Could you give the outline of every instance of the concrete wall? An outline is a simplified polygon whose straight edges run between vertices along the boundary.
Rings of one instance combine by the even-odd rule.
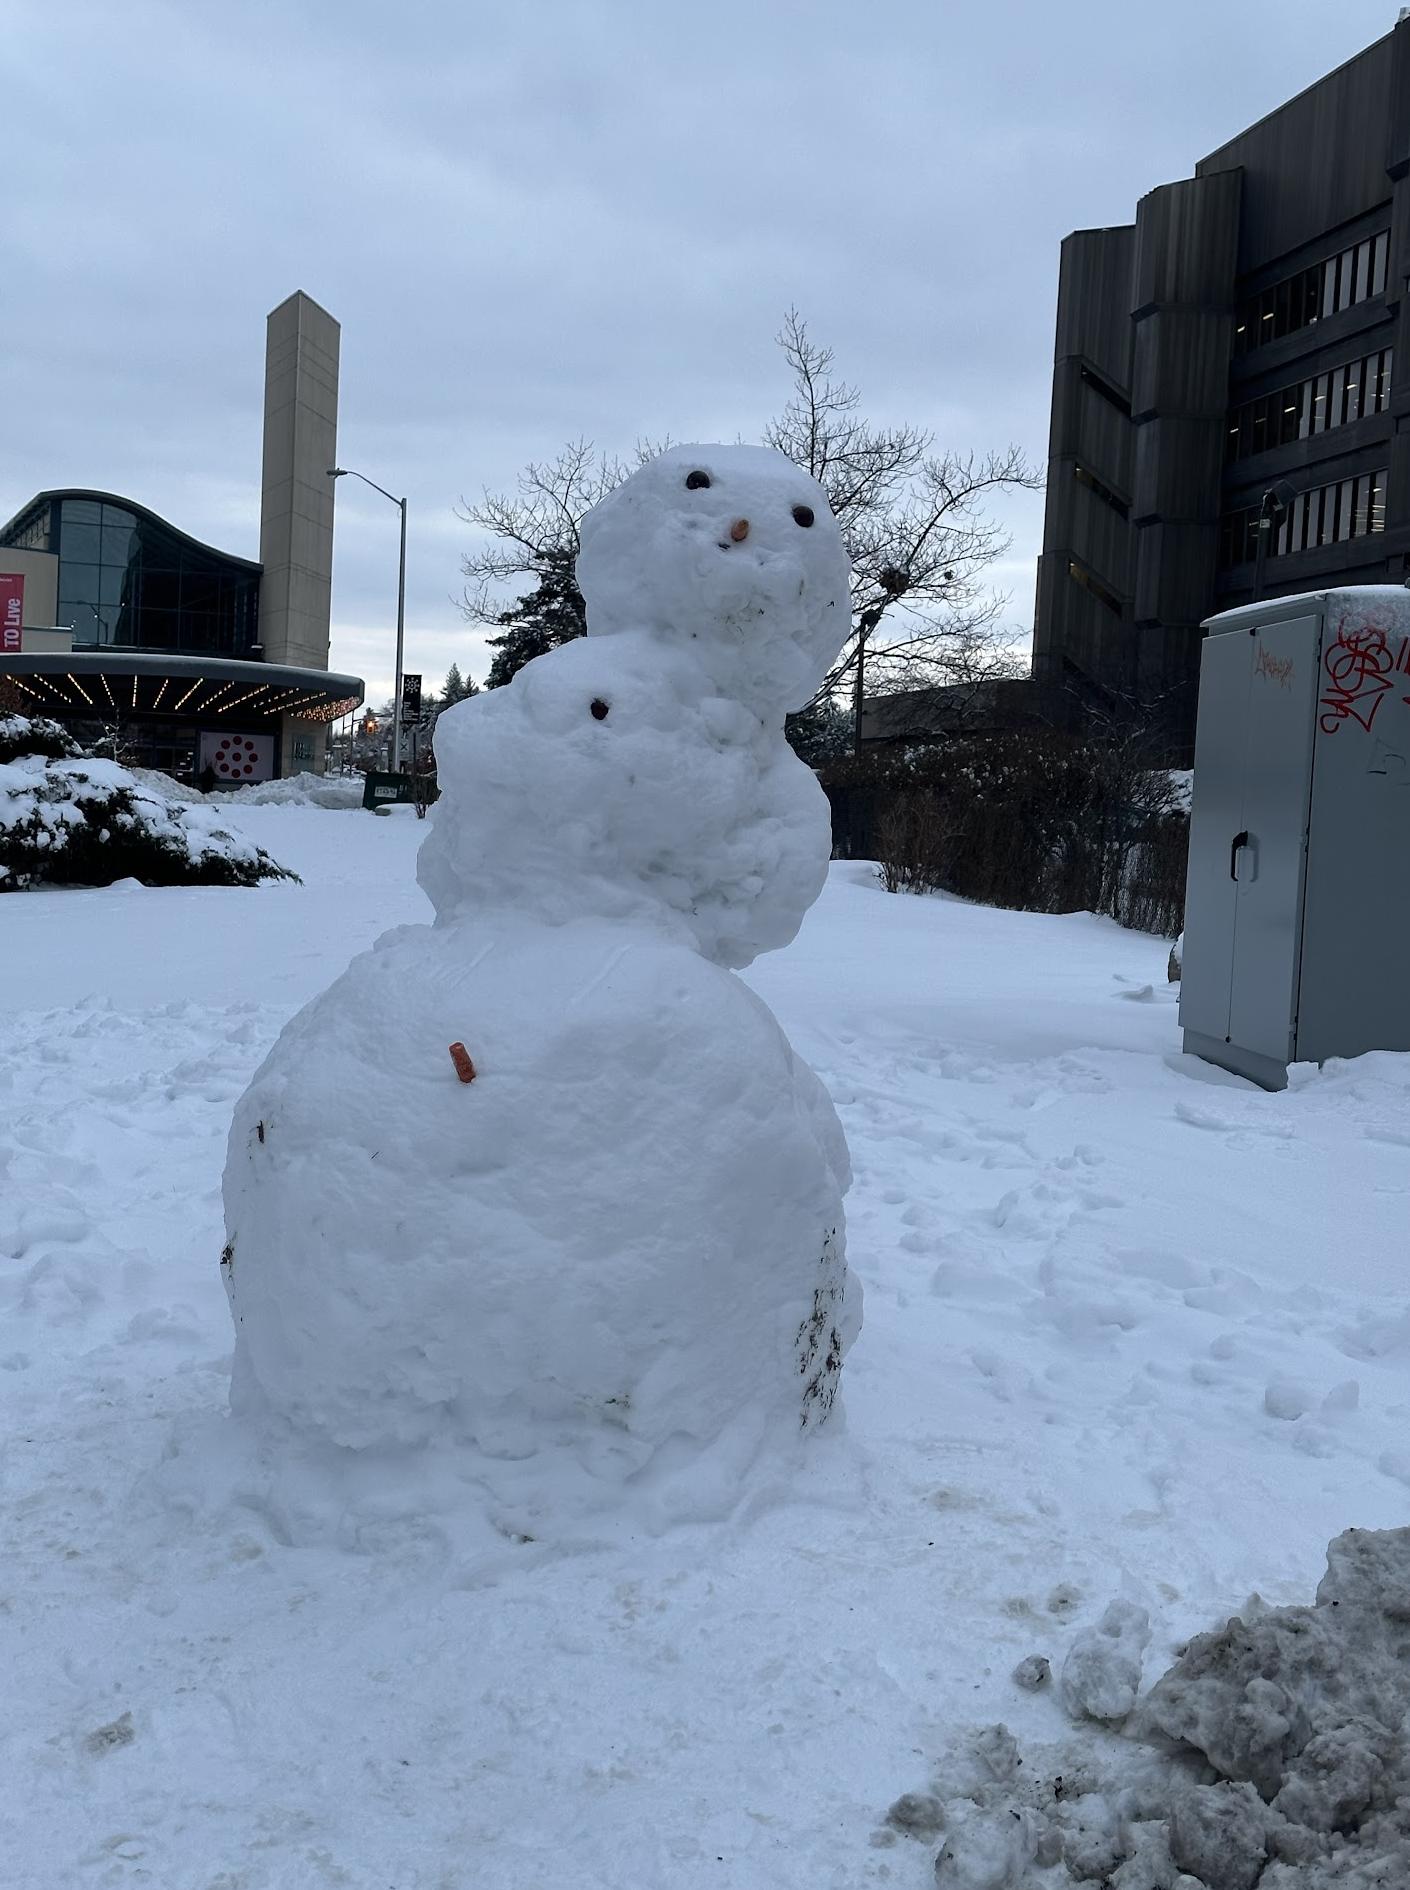
[[[23,627],[53,627],[56,621],[57,605],[58,557],[54,553],[0,547],[0,573],[24,576]]]
[[[305,294],[297,291],[268,316],[267,332],[260,557],[264,570],[260,600],[260,630],[266,661],[327,668],[329,655],[334,501],[328,470],[336,464],[337,411],[340,325]],[[293,753],[295,740],[309,734],[307,726],[286,722],[280,772],[294,772],[311,764]],[[323,748],[321,727],[314,729],[313,744],[319,758]]]
[[[1156,189],[1138,205],[1133,311],[1133,419],[1136,429],[1131,515],[1134,532],[1134,696],[1182,733],[1193,730],[1201,622],[1215,584],[1242,184],[1241,171],[1224,170]]]
[[[1405,136],[1393,123],[1391,108],[1396,79],[1396,40],[1406,41],[1408,35],[1399,30],[1383,38],[1199,162],[1195,176],[1238,167],[1245,174],[1237,269],[1242,276],[1285,258],[1305,244],[1316,244],[1320,255],[1330,246],[1321,240],[1391,194],[1387,180],[1388,142]]]
[[[1075,232],[1062,243],[1043,553],[1039,566],[1034,651],[1034,675],[1055,687],[1081,687],[1103,668],[1103,654],[1122,633],[1130,597],[1130,527],[1117,510],[1079,477],[1079,469],[1093,476],[1124,505],[1130,498],[1133,461],[1133,431],[1129,410],[1131,382],[1131,305],[1135,234],[1133,226]],[[1099,584],[1108,601],[1072,576],[1073,564]]]

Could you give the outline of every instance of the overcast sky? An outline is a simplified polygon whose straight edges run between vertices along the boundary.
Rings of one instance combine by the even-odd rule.
[[[342,322],[339,459],[410,499],[407,666],[438,682],[452,658],[483,676],[486,652],[459,615],[460,497],[511,485],[520,466],[577,436],[623,451],[639,437],[752,438],[788,391],[773,335],[794,303],[879,419],[916,422],[959,451],[1016,443],[1045,458],[1058,246],[1070,229],[1131,221],[1136,200],[1388,30],[1398,9],[1382,0],[1285,0],[1278,7],[1216,0],[1028,0],[710,0],[377,0],[2,1],[3,153],[0,219],[0,521],[43,487],[90,485],[128,495],[221,549],[257,557],[265,314],[300,287]],[[364,676],[375,700],[391,688],[397,533],[394,508],[347,480],[338,491],[332,666]],[[1043,500],[1030,495],[1005,510],[1014,545],[999,576],[1020,634],[1029,628]]]

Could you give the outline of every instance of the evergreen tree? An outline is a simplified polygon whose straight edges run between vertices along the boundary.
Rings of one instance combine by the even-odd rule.
[[[535,563],[536,586],[494,619],[505,630],[487,640],[496,651],[485,686],[495,688],[507,684],[526,662],[586,632],[585,605],[574,576],[575,549],[545,549]]]
[[[440,708],[448,708],[478,692],[478,687],[473,680],[463,677],[457,664],[453,662],[448,671],[440,698]]]
[[[785,734],[791,746],[803,761],[815,768],[851,752],[853,745],[852,717],[834,701],[822,697],[799,713],[787,715],[785,722]]]

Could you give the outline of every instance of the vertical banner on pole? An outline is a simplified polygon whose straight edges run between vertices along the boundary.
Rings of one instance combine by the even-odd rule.
[[[19,653],[22,644],[23,604],[25,579],[22,574],[0,572],[0,653]]]

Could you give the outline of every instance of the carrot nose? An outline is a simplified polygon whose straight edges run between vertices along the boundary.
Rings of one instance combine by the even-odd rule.
[[[729,536],[732,541],[738,543],[743,541],[747,538],[750,528],[749,521],[743,517],[733,522],[730,528]]]

